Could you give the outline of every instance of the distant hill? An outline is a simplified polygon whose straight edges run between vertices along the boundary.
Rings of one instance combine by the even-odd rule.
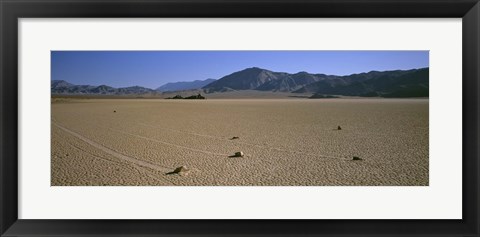
[[[144,94],[155,93],[155,91],[151,89],[143,87],[137,86],[128,87],[120,88],[116,88],[105,85],[96,86],[86,85],[75,85],[70,83],[63,80],[53,80],[51,84],[51,94],[83,94],[106,95],[115,95]]]
[[[328,81],[322,81],[310,84],[294,92],[313,92],[317,94],[332,95],[357,96],[374,97],[378,96],[385,97],[429,97],[429,68],[423,68],[421,69],[386,71],[382,72],[374,71],[367,73],[355,74]]]
[[[54,89],[68,88],[69,87],[74,86],[74,85],[63,80],[53,80],[51,84],[51,88]]]
[[[191,90],[195,89],[199,89],[217,80],[215,79],[207,79],[205,80],[198,80],[186,82],[174,82],[165,84],[157,88],[156,90],[160,92],[175,91]]]
[[[385,97],[428,97],[429,79],[429,68],[406,70],[382,71],[373,71],[345,76],[341,76],[321,74],[313,74],[306,72],[301,72],[292,74],[281,72],[275,72],[264,69],[254,67],[242,70],[223,77],[218,80],[203,87],[206,93],[219,92],[225,92],[235,90],[249,90],[290,92],[297,93],[313,93],[319,95],[335,95],[372,97],[376,96]]]
[[[255,67],[242,70],[223,77],[218,80],[203,87],[204,90],[209,93],[236,90],[249,90],[272,91],[288,92],[299,89],[303,86],[311,83],[329,78],[329,76],[322,74],[310,74],[306,72],[300,72],[295,74],[291,74],[282,72],[276,72],[256,67]]]
[[[320,82],[311,83],[299,89],[300,90],[292,91],[295,93],[305,93],[309,92],[314,93],[323,93],[320,91],[329,88],[333,88],[350,85],[351,83],[364,81],[383,75],[390,73],[386,71],[384,72],[372,71],[365,73],[353,74],[346,76],[331,76],[326,80],[318,81]]]

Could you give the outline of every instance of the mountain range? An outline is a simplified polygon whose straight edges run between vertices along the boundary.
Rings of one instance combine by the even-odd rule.
[[[155,93],[156,91],[148,88],[137,86],[118,88],[111,87],[106,85],[95,86],[87,85],[75,85],[70,83],[63,80],[53,80],[51,84],[51,94],[89,94],[112,95],[125,95],[144,94]]]
[[[429,68],[405,70],[381,71],[372,71],[364,73],[341,76],[321,74],[313,74],[305,72],[301,72],[293,74],[281,72],[275,72],[255,67],[230,74],[215,81],[203,87],[207,93],[218,92],[222,92],[234,90],[249,90],[290,92],[295,93],[310,93],[330,95],[357,96],[364,96],[371,97],[375,96],[388,97],[428,97],[429,79]]]
[[[51,89],[52,94],[104,94],[108,95],[149,94],[160,93],[170,91],[179,91],[196,89],[200,89],[207,93],[223,92],[245,90],[269,91],[274,92],[309,93],[314,94],[313,98],[321,98],[325,95],[360,96],[369,97],[428,97],[429,93],[429,68],[424,68],[407,70],[375,71],[344,76],[320,74],[314,74],[306,72],[291,73],[281,72],[276,72],[256,67],[241,70],[225,76],[217,80],[213,79],[190,81],[192,82],[182,82],[168,83],[154,90],[147,88],[138,86],[119,88],[115,88],[105,85],[98,86],[82,85],[75,85],[62,80],[52,80]]]
[[[120,88],[115,88],[110,86],[104,85],[97,86],[85,85],[75,85],[66,81],[62,80],[53,80],[51,86],[51,94],[90,94],[113,95],[118,95],[153,94],[160,92],[180,91],[187,90],[192,90],[199,89],[208,84],[216,80],[214,79],[207,79],[205,80],[197,80],[189,82],[178,82],[168,83],[159,87],[155,90],[139,86],[126,87]]]

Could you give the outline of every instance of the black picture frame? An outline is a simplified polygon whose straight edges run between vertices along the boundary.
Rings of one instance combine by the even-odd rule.
[[[480,5],[478,0],[335,0],[221,0],[145,0],[141,1],[129,0],[110,1],[72,0],[0,0],[1,27],[0,134],[0,160],[1,164],[0,205],[0,236],[121,236],[184,236],[188,235],[247,236],[293,235],[298,236],[468,236],[480,236],[479,207],[479,122],[479,83]],[[18,219],[18,166],[17,162],[18,150],[18,22],[18,18],[62,18],[78,17],[100,18],[141,17],[270,17],[279,18],[306,17],[311,18],[324,17],[349,18],[353,17],[392,18],[462,18],[463,62],[463,114],[463,184],[463,218],[459,220],[34,220]]]

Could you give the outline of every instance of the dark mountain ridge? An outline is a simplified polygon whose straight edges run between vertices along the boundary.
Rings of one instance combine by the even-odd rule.
[[[276,72],[256,67],[255,67],[242,70],[223,77],[222,78],[203,87],[207,92],[219,92],[233,90],[249,90],[274,91],[289,92],[300,88],[308,84],[328,78],[329,76],[322,74],[310,74],[306,72],[300,72],[295,74],[291,74],[283,72]]]
[[[421,69],[386,71],[382,72],[373,71],[368,73],[356,74],[343,77],[341,79],[345,83],[339,83],[335,80],[331,82],[318,82],[308,85],[300,90],[294,92],[304,92],[309,91],[318,94],[333,95],[356,96],[361,96],[372,97],[376,96],[389,97],[428,97],[429,83],[429,68],[423,68]]]
[[[143,94],[154,93],[155,91],[151,89],[143,87],[137,86],[118,88],[111,87],[106,85],[95,86],[87,85],[75,85],[70,83],[63,80],[53,80],[51,84],[51,94],[84,94],[107,95],[120,95],[139,94]]]
[[[207,93],[228,91],[235,90],[249,90],[290,92],[297,93],[314,93],[320,95],[366,96],[399,97],[428,97],[428,83],[429,77],[428,68],[405,70],[377,71],[341,76],[321,74],[313,74],[306,72],[301,72],[293,74],[282,72],[275,72],[268,70],[254,67],[233,73],[203,87]]]

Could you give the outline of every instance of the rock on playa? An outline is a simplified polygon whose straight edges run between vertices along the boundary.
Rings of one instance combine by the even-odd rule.
[[[166,174],[177,174],[181,176],[183,176],[187,175],[190,171],[191,170],[186,167],[186,166],[182,166],[177,168],[173,171]]]

